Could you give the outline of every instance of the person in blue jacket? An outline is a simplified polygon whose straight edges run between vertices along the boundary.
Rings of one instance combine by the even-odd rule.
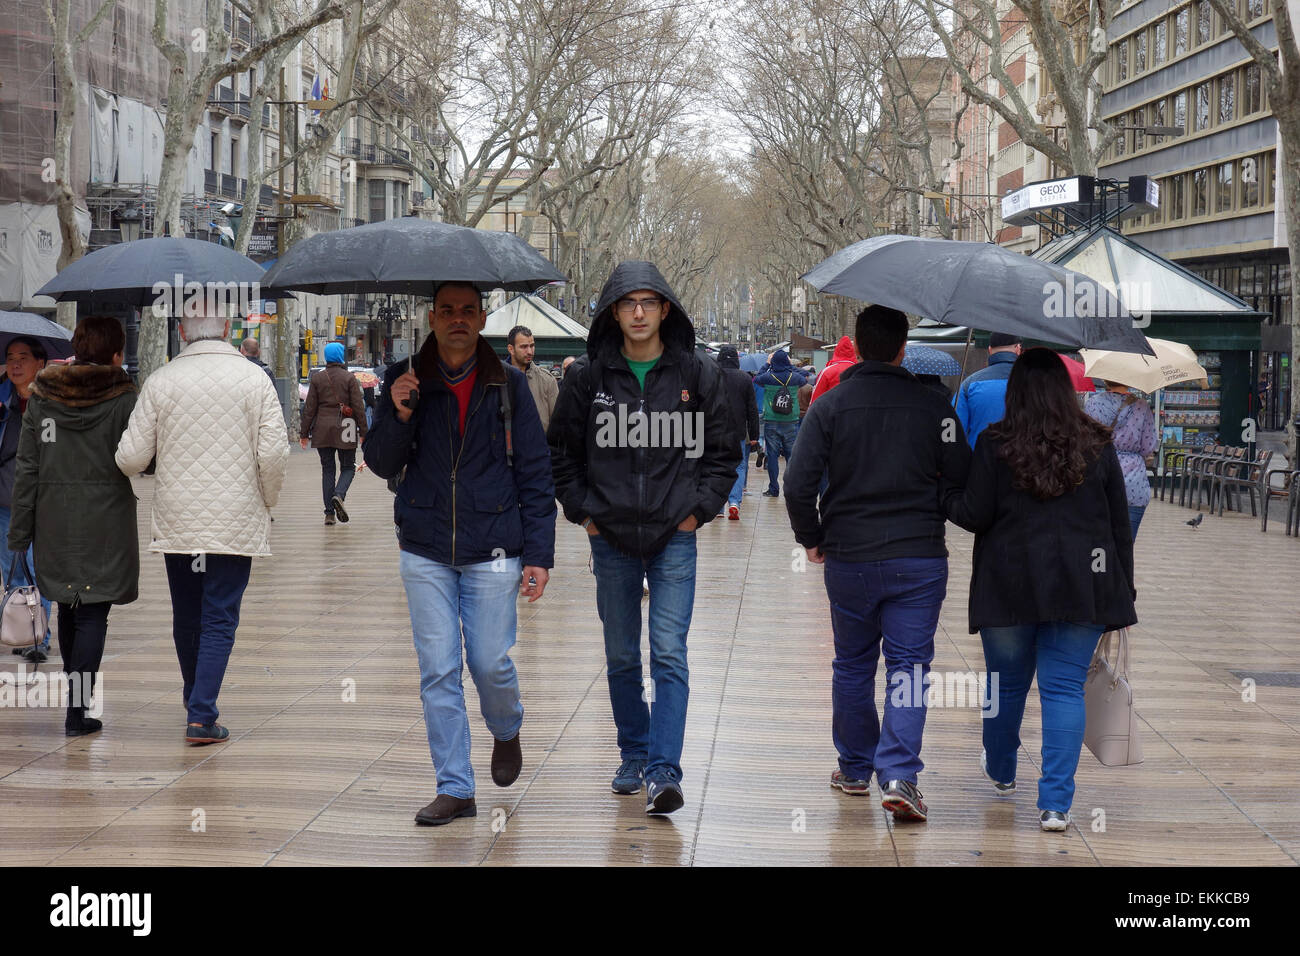
[[[1020,337],[1005,333],[991,333],[989,341],[988,366],[966,378],[958,389],[954,404],[969,445],[973,449],[980,433],[989,425],[1000,420],[1004,417],[1007,382],[1013,365],[1023,350]]]
[[[516,595],[522,592],[532,603],[543,595],[553,563],[556,509],[549,451],[537,410],[523,373],[504,364],[480,335],[487,319],[479,291],[470,283],[448,282],[438,288],[431,319],[432,332],[409,368],[406,359],[388,368],[372,427],[363,446],[366,465],[394,489],[400,572],[406,592],[421,675],[421,695],[430,751],[437,778],[437,798],[416,815],[418,825],[439,825],[476,813],[469,727],[462,684],[462,644],[487,726],[494,738],[491,768],[494,783],[505,788],[516,780],[523,764],[519,736],[523,715],[515,666],[508,653],[516,641]]]

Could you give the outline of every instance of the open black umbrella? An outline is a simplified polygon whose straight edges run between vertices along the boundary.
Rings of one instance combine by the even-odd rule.
[[[9,343],[14,337],[23,336],[34,338],[43,345],[50,359],[66,358],[72,355],[72,333],[65,328],[43,317],[29,313],[19,312],[0,311],[0,356],[3,356]]]
[[[801,277],[821,292],[845,296],[945,322],[987,331],[1003,332],[1063,345],[1154,354],[1131,314],[1103,285],[1084,275],[986,243],[887,235],[859,241],[826,259]]]
[[[182,304],[186,295],[185,286],[197,283],[207,291],[219,291],[229,301],[244,301],[260,297],[255,288],[265,274],[262,266],[245,256],[215,243],[185,238],[159,237],[114,244],[91,253],[67,266],[36,293],[62,301],[74,301],[90,307],[125,305],[140,308],[156,303]]]
[[[404,217],[318,234],[296,243],[265,275],[263,294],[270,299],[289,291],[329,294],[385,293],[432,296],[438,284],[447,281],[469,281],[482,291],[500,288],[510,291],[530,291],[566,277],[525,240],[513,235],[409,217]]]

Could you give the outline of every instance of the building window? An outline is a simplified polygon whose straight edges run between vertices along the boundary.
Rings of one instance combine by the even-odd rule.
[[[1218,124],[1223,125],[1231,122],[1236,118],[1235,103],[1236,75],[1235,71],[1219,78],[1218,83],[1219,101]]]
[[[1177,57],[1185,53],[1188,49],[1189,33],[1189,9],[1183,9],[1176,16],[1174,20],[1174,46],[1173,55]]]
[[[1166,200],[1169,187],[1169,179],[1158,180],[1160,201],[1156,208],[1152,211],[1150,218],[1151,225],[1162,223],[1163,218],[1163,214],[1166,207]]]
[[[1213,22],[1213,12],[1208,0],[1199,0],[1196,6],[1197,12],[1197,45],[1208,43],[1211,38]]]
[[[1167,23],[1163,19],[1153,27],[1152,57],[1153,65],[1158,66],[1165,62],[1167,50]]]
[[[1250,64],[1245,67],[1242,86],[1242,94],[1241,115],[1246,116],[1256,114],[1263,111],[1261,75],[1259,64]]]
[[[1192,206],[1190,218],[1195,218],[1207,215],[1210,209],[1209,200],[1209,174],[1206,167],[1192,171],[1192,183],[1191,194]]]
[[[1122,82],[1128,79],[1128,62],[1129,40],[1125,39],[1118,44],[1118,80]]]
[[[1217,170],[1216,197],[1215,209],[1220,213],[1231,211],[1234,206],[1234,163],[1228,162],[1219,165]]]
[[[1168,125],[1166,120],[1167,114],[1167,100],[1162,98],[1151,104],[1151,125],[1156,126],[1163,126]]]
[[[1133,147],[1135,152],[1145,148],[1145,133],[1143,127],[1147,126],[1146,119],[1146,107],[1141,107],[1130,114],[1128,125],[1133,126]]]
[[[386,206],[385,181],[381,180],[369,180],[369,222],[379,222],[385,219]]]
[[[1173,99],[1173,125],[1182,128],[1186,133],[1187,129],[1187,93],[1183,91],[1176,94]]]
[[[1248,22],[1258,19],[1264,15],[1266,7],[1265,0],[1246,0],[1246,18]]]
[[[1166,181],[1167,188],[1164,192],[1166,214],[1165,218],[1171,222],[1183,219],[1186,213],[1185,193],[1186,189],[1186,174],[1180,174],[1169,177]]]
[[[1259,186],[1260,165],[1258,157],[1247,157],[1240,160],[1241,208],[1252,208],[1260,205],[1261,193]]]
[[[1258,164],[1265,205],[1273,205],[1275,201],[1275,183],[1272,166],[1272,154],[1261,154],[1258,158]]]
[[[1194,129],[1198,132],[1209,128],[1211,112],[1211,82],[1207,81],[1198,85],[1195,90],[1195,104]]]
[[[1134,38],[1134,75],[1143,73],[1147,67],[1147,38],[1146,31],[1139,31]]]

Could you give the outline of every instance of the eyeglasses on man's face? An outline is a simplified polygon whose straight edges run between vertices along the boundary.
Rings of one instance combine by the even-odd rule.
[[[642,308],[643,312],[646,316],[658,315],[663,308],[663,299],[650,297],[637,299],[627,298],[618,300],[615,305],[618,314],[625,316],[633,316],[638,306]]]

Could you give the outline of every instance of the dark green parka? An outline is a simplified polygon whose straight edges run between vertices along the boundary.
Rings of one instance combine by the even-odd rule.
[[[35,577],[44,598],[65,604],[109,602],[122,605],[136,600],[139,574],[136,499],[130,481],[117,467],[113,456],[138,396],[126,371],[113,365],[51,365],[38,374],[25,412],[17,456],[8,544],[14,550],[23,550],[34,541]]]

